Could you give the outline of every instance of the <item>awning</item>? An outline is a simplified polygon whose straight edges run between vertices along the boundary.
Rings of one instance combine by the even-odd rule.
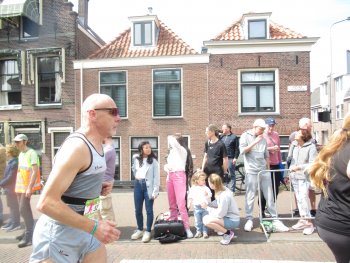
[[[37,0],[3,0],[1,4],[0,5],[0,18],[9,18],[13,17],[24,16],[36,23],[39,23],[40,17],[39,11],[38,2]]]

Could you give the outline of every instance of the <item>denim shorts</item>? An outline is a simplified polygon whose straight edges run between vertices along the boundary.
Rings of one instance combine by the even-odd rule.
[[[227,217],[225,217],[223,218],[224,222],[224,228],[227,229],[232,230],[239,227],[240,221],[239,217],[237,220],[234,220],[234,219]]]
[[[88,233],[83,231],[60,223],[44,215],[39,218],[34,231],[33,240],[33,250],[29,262],[40,262],[46,259],[50,259],[54,262],[80,262],[86,254],[97,250],[101,246],[101,242]]]

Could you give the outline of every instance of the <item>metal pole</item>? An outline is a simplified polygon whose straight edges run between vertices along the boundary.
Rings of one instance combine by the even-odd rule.
[[[332,78],[333,72],[333,57],[332,38],[332,32],[333,26],[342,22],[346,21],[350,21],[350,16],[346,18],[345,19],[334,22],[330,27],[330,65],[329,84],[329,93],[330,111],[330,126],[331,134],[333,134],[333,125],[335,122],[336,117],[335,115],[333,119],[333,115],[335,111],[335,106],[333,111],[333,107],[332,99],[333,87],[333,76]],[[334,90],[334,94],[335,96],[335,92]]]

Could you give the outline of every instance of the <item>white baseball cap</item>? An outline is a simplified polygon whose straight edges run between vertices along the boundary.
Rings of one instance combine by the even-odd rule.
[[[267,126],[267,125],[263,119],[256,119],[254,122],[253,127],[259,127],[266,128]]]
[[[20,141],[28,141],[28,137],[24,134],[18,134],[13,140],[17,142]]]

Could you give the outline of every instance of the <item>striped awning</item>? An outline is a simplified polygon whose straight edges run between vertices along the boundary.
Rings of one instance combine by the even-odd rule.
[[[40,18],[38,2],[37,0],[3,0],[0,5],[0,18],[9,18],[13,17],[24,16],[36,23],[39,23]]]

